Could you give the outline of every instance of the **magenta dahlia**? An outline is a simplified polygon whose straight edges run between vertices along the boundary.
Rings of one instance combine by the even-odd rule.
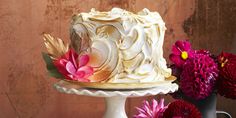
[[[191,58],[193,54],[193,49],[192,51],[190,42],[186,41],[184,41],[178,40],[172,47],[172,52],[169,57],[170,59],[176,66],[181,68],[182,66],[188,58]]]
[[[180,84],[180,88],[185,95],[196,100],[200,100],[205,98],[211,94],[215,85],[216,80],[218,76],[218,70],[217,65],[213,59],[208,55],[200,53],[196,53],[193,57],[187,60],[183,66],[183,70],[181,74]]]
[[[219,94],[225,97],[229,98],[236,99],[236,55],[230,54],[231,53],[226,53],[222,52],[218,57],[219,67],[220,72],[219,73],[220,77],[217,85]]]
[[[197,108],[192,104],[182,100],[177,100],[169,104],[167,109],[165,110],[163,114],[163,118],[202,118],[201,114]]]
[[[150,105],[148,101],[144,101],[141,108],[136,107],[137,111],[138,109],[138,114],[133,116],[133,118],[162,118],[163,114],[163,113],[166,108],[164,105],[164,99],[161,99],[158,105],[158,102],[154,99],[153,99],[151,104]]]

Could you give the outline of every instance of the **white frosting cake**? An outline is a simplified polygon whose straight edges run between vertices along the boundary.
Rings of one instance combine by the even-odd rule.
[[[90,57],[90,61],[89,64],[94,67],[94,74],[89,78],[91,82],[124,83],[134,83],[151,82],[164,81],[165,78],[171,76],[171,69],[167,68],[166,61],[163,57],[163,50],[164,34],[166,29],[165,24],[158,12],[151,12],[147,9],[144,9],[136,14],[118,8],[114,8],[108,12],[100,12],[93,9],[88,13],[81,13],[73,17],[71,27],[71,46],[76,50],[78,54],[89,53]]]

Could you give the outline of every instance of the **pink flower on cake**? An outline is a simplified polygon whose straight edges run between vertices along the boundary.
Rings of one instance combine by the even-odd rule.
[[[158,105],[158,103],[154,98],[152,101],[152,105],[151,103],[150,105],[148,101],[144,101],[141,108],[136,107],[137,111],[138,109],[138,114],[133,116],[135,118],[162,118],[163,114],[164,110],[165,112],[166,107],[164,105],[164,99],[161,99],[159,103]]]
[[[87,55],[81,55],[80,58],[78,55],[74,50],[70,49],[67,53],[58,59],[54,61],[54,64],[59,72],[67,79],[71,80],[75,80],[83,82],[88,82],[91,81],[87,78],[92,75],[94,71],[92,70],[94,69],[86,64],[89,62],[89,56]],[[79,61],[78,58],[78,56],[79,57]]]
[[[193,54],[193,51],[192,51],[190,42],[186,41],[183,41],[180,40],[176,41],[175,45],[172,46],[172,52],[169,57],[170,59],[176,66],[181,68],[182,66],[188,58],[191,58]]]

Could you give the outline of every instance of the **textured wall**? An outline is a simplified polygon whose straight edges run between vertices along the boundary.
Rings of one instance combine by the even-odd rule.
[[[103,99],[88,97],[62,94],[53,89],[52,86],[56,81],[49,78],[46,74],[46,70],[41,55],[41,51],[46,51],[43,44],[42,33],[46,32],[58,37],[60,37],[66,41],[68,40],[68,29],[71,16],[76,13],[81,12],[88,12],[91,8],[95,8],[99,10],[109,10],[113,7],[120,7],[132,11],[138,11],[146,7],[153,11],[154,10],[159,12],[166,23],[167,28],[164,47],[166,58],[170,52],[170,46],[178,39],[190,39],[195,49],[205,48],[217,54],[222,50],[228,51],[236,53],[236,1],[234,0],[144,0],[68,0],[26,0],[22,1],[16,0],[0,0],[0,52],[1,56],[0,61],[0,118],[73,118],[77,117],[84,118],[88,118],[92,117],[101,118],[105,108]],[[235,101],[219,97],[217,109],[226,110],[236,117],[236,113],[233,112],[236,105]],[[141,101],[146,98],[133,98],[127,100],[127,112],[130,117],[135,113],[134,106],[140,105]],[[164,96],[168,101],[172,100],[170,96]],[[156,96],[159,98],[162,96]]]

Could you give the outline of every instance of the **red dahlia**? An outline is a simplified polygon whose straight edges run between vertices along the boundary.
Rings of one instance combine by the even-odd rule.
[[[182,100],[179,100],[175,101],[169,104],[167,109],[165,110],[163,114],[163,118],[202,118],[201,114],[197,108],[192,104]]]
[[[236,99],[236,55],[230,54],[231,53],[226,53],[222,52],[218,57],[218,61],[220,65],[219,66],[220,74],[219,72],[220,77],[218,83],[218,90],[219,94],[225,97],[229,98]]]

